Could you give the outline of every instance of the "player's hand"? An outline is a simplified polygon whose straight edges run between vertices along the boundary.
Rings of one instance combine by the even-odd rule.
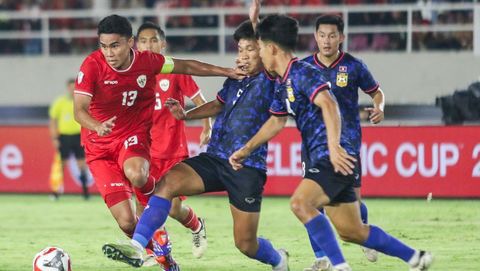
[[[253,25],[255,27],[258,22],[259,18],[260,8],[260,0],[252,0],[249,10],[249,18]]]
[[[208,144],[211,138],[211,128],[204,128],[201,133],[200,136],[200,148]]]
[[[178,120],[182,120],[186,119],[186,112],[178,100],[171,98],[167,98],[164,105],[168,108],[173,116]]]
[[[343,147],[339,145],[337,145],[333,147],[329,147],[330,156],[330,160],[333,166],[336,173],[340,172],[342,174],[346,176],[349,175],[353,174],[353,168],[355,168],[355,164],[353,164],[357,161],[354,156],[349,155]]]
[[[368,112],[369,116],[368,117],[371,123],[373,124],[377,124],[383,120],[384,118],[384,112],[381,110],[377,108],[365,108],[364,110]]]
[[[249,61],[248,63],[247,59],[241,57],[237,57],[235,62],[237,67],[238,68],[243,71],[246,72],[248,71],[249,65]]]
[[[234,79],[241,80],[247,76],[246,72],[241,69],[237,67],[235,69],[231,68],[229,68],[227,69],[227,73],[229,78]]]
[[[113,117],[103,122],[95,128],[95,130],[99,136],[105,136],[111,133],[114,126],[115,126],[115,122],[117,118],[116,116]]]
[[[242,162],[250,155],[250,152],[245,146],[241,148],[233,153],[229,158],[229,162],[234,170],[238,170],[242,168],[243,168]]]

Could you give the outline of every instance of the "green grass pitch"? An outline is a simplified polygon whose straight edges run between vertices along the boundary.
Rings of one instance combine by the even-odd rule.
[[[101,251],[102,245],[107,242],[125,239],[99,196],[85,202],[79,196],[64,196],[57,202],[51,202],[46,195],[11,195],[1,194],[0,202],[0,271],[32,270],[32,257],[46,246],[52,245],[62,247],[71,255],[73,271],[94,270],[135,270],[126,265],[112,261],[104,257]],[[380,226],[390,233],[415,247],[430,250],[435,254],[436,260],[432,270],[446,271],[451,270],[480,270],[480,200],[442,200],[434,199],[428,203],[424,200],[376,199],[366,199],[370,214],[370,222]],[[190,197],[186,202],[201,216],[206,218],[209,247],[205,256],[201,259],[194,259],[191,255],[191,237],[188,231],[175,221],[169,219],[167,226],[174,244],[174,255],[181,265],[182,270],[204,271],[259,270],[272,270],[269,266],[261,264],[242,255],[235,249],[232,236],[232,223],[227,199],[223,197]],[[304,228],[289,210],[288,198],[264,198],[259,235],[269,238],[277,248],[284,247],[290,252],[290,267],[292,271],[298,271],[311,264],[313,257]],[[407,265],[396,259],[381,254],[378,263],[368,263],[358,246],[341,242],[341,246],[353,270],[385,271],[408,270]],[[143,270],[160,270],[156,267],[143,268]]]

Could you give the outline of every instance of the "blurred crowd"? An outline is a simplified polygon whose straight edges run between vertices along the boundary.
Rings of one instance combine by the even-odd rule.
[[[80,10],[102,8],[124,9],[145,7],[154,9],[194,7],[198,8],[225,7],[237,7],[246,9],[251,0],[108,0],[0,0],[0,11],[10,10],[39,12],[43,10]],[[420,7],[420,11],[413,13],[413,26],[454,24],[464,25],[473,23],[473,12],[469,10],[445,11],[437,12],[429,8],[436,3],[447,3],[472,2],[472,0],[318,0],[264,0],[263,6],[334,5],[376,4],[414,4]],[[63,18],[49,20],[49,26],[50,30],[65,32],[66,38],[60,38],[50,39],[49,48],[51,54],[67,54],[84,53],[97,48],[97,38],[74,38],[68,37],[69,30],[96,30],[97,21],[89,18]],[[412,47],[413,51],[430,50],[472,50],[473,44],[473,32],[413,32]],[[396,33],[350,34],[347,49],[351,51],[405,51],[407,41],[406,32]],[[349,14],[349,27],[394,26],[406,26],[407,20],[407,12],[361,12]],[[218,36],[168,36],[170,47],[174,52],[217,52],[219,48]],[[165,23],[168,29],[205,28],[219,27],[219,21],[217,16],[204,16],[181,16],[169,17]],[[0,41],[0,54],[40,54],[42,50],[42,43],[40,39],[33,38],[16,40],[6,39]],[[41,30],[41,21],[33,19],[13,20],[4,20],[0,19],[0,33],[8,31],[22,31],[29,33]],[[298,19],[301,27],[312,27],[312,32],[318,12],[310,14],[288,14]],[[314,51],[316,46],[311,34],[299,36],[298,51]],[[225,17],[225,26],[234,28],[243,20],[247,19],[246,15],[229,15]],[[225,45],[228,51],[237,50],[234,41],[228,38]],[[144,18],[144,20],[152,20],[158,22],[156,18]]]

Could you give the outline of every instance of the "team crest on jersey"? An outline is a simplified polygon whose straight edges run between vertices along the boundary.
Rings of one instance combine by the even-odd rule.
[[[138,83],[139,87],[144,88],[146,84],[147,79],[146,75],[142,75],[138,76],[137,81],[137,85]]]
[[[82,80],[83,82],[84,73],[81,71],[79,71],[77,78],[77,83],[80,84],[81,84]]]
[[[167,79],[163,79],[159,81],[159,85],[160,89],[164,91],[165,92],[169,89],[170,83],[171,82]]]
[[[337,74],[336,81],[336,85],[340,87],[346,87],[348,84],[348,73],[344,73],[340,72],[338,73]]]
[[[291,79],[287,79],[286,86],[287,95],[289,102],[293,102],[295,101],[295,97],[293,91],[292,85],[291,83]]]

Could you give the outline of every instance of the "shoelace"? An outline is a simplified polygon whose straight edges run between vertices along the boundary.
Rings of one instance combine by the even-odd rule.
[[[200,247],[200,232],[198,233],[193,233],[193,242],[196,247]]]

